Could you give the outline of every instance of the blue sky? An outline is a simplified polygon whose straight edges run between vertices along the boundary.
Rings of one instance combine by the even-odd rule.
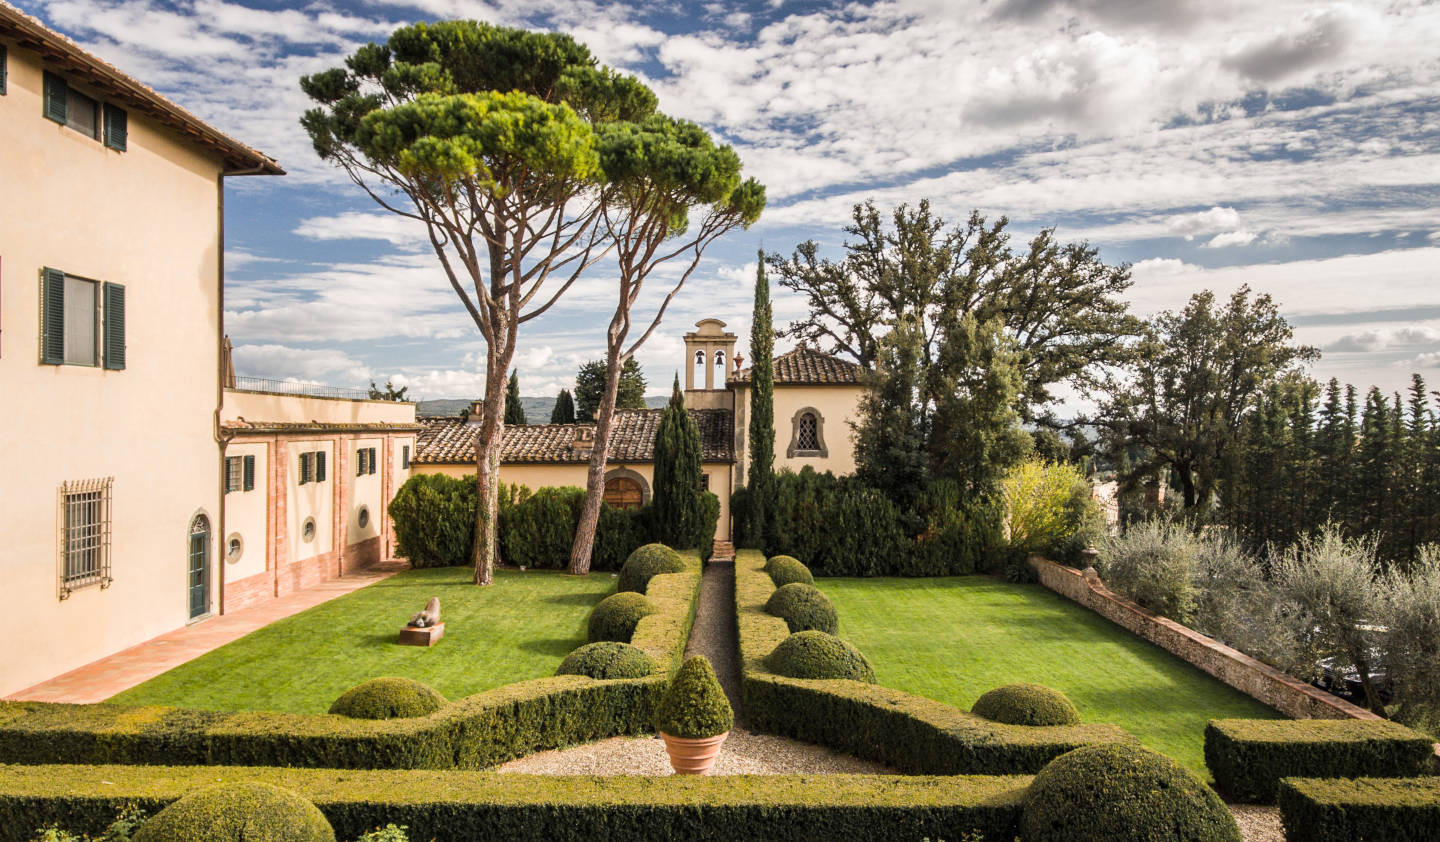
[[[785,251],[812,237],[835,252],[852,204],[871,197],[883,206],[927,198],[948,218],[1007,214],[1020,238],[1052,224],[1066,240],[1090,239],[1108,262],[1134,263],[1133,306],[1141,315],[1179,306],[1198,288],[1227,293],[1245,282],[1276,297],[1304,340],[1325,350],[1315,375],[1398,389],[1418,370],[1440,386],[1440,39],[1440,4],[1423,2],[1254,2],[1250,0],[899,0],[876,4],[772,1],[725,3],[571,0],[266,3],[216,0],[22,0],[19,5],[224,130],[279,159],[289,176],[231,180],[227,192],[227,323],[242,374],[353,385],[390,378],[424,398],[476,396],[481,390],[480,339],[415,231],[378,211],[355,187],[317,159],[296,122],[307,105],[296,81],[412,20],[460,17],[570,32],[604,62],[641,76],[657,90],[662,110],[699,122],[736,147],[750,173],[767,185],[770,203],[761,222],[716,244],[640,357],[654,392],[663,392],[683,359],[680,336],[700,317],[718,317],[746,336],[756,248]],[[518,359],[524,394],[551,394],[570,382],[578,362],[600,355],[608,282],[597,272],[545,317],[526,326]],[[802,303],[777,292],[777,320],[798,316]]]

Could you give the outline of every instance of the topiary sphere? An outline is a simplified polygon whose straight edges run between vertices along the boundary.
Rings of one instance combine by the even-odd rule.
[[[809,679],[846,679],[874,683],[876,679],[873,669],[863,654],[852,645],[831,634],[819,631],[803,631],[792,634],[779,644],[766,659],[766,666],[775,673],[792,678]]]
[[[784,619],[791,633],[813,630],[833,634],[839,629],[836,609],[824,594],[812,585],[795,582],[783,586],[774,591],[766,603],[765,610],[772,615]]]
[[[814,580],[810,570],[800,562],[790,557],[777,557],[767,562],[767,571],[777,588],[793,583],[801,583],[813,586]]]
[[[423,717],[435,712],[448,703],[443,695],[422,682],[403,677],[381,677],[366,681],[349,689],[336,699],[329,709],[329,713],[360,719],[385,719]]]
[[[1132,744],[1085,746],[1055,758],[1036,775],[1027,791],[1021,822],[1022,837],[1028,842],[1149,842],[1162,839],[1171,842],[1241,842],[1240,832],[1233,816],[1215,792],[1177,762],[1154,751]]]
[[[647,677],[657,671],[657,665],[651,657],[642,650],[628,643],[611,641],[600,641],[579,647],[566,656],[557,670],[556,675],[581,675],[596,679],[618,679]]]
[[[217,784],[189,794],[168,806],[143,823],[133,838],[133,842],[280,842],[336,842],[335,833],[327,819],[314,804],[292,791],[267,783],[243,782]]]
[[[767,574],[771,572],[774,564],[779,563],[790,563],[788,562],[800,563],[797,559],[792,556],[783,554],[771,557],[767,560],[763,569]]]
[[[589,642],[610,641],[629,643],[641,618],[659,611],[657,607],[640,593],[624,592],[608,596],[593,608],[588,620],[588,638]]]
[[[1080,724],[1081,718],[1078,710],[1063,693],[1042,685],[1026,683],[1017,683],[996,688],[983,694],[972,707],[973,714],[998,723],[1027,726],[1059,726]]]
[[[690,738],[709,738],[728,732],[733,726],[733,712],[710,662],[703,656],[693,656],[684,662],[667,688],[655,710],[655,725],[658,730],[673,737]]]
[[[663,544],[651,543],[634,550],[622,565],[618,580],[618,591],[645,593],[650,579],[656,575],[685,571],[685,563],[679,553]]]

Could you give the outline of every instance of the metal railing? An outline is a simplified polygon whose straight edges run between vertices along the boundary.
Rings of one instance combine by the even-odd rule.
[[[327,386],[296,381],[267,379],[255,377],[237,376],[233,388],[239,390],[262,392],[276,394],[328,398],[351,399],[370,399],[369,390]]]

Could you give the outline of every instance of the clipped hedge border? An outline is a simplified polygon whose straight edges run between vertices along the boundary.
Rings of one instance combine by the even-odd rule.
[[[1315,778],[1367,777],[1392,778],[1425,775],[1434,750],[1431,738],[1393,722],[1384,720],[1263,720],[1227,719],[1208,722],[1204,738],[1204,755],[1218,791],[1232,801],[1275,804],[1281,778],[1300,776]]]
[[[759,729],[826,746],[866,759],[886,763],[904,772],[933,775],[998,775],[1033,774],[1059,755],[1085,745],[1135,742],[1132,736],[1116,726],[1100,724],[1052,727],[1027,727],[993,723],[946,704],[885,687],[855,681],[790,679],[770,672],[763,661],[790,633],[784,620],[765,613],[765,604],[776,587],[764,570],[765,558],[756,551],[740,550],[736,560],[736,605],[742,668],[742,689],[747,717]]]
[[[1287,839],[1315,842],[1349,842],[1360,839],[1370,842],[1429,842],[1435,839],[1440,823],[1440,778],[1385,778],[1329,779],[1285,778],[1279,785],[1279,807]]]
[[[929,777],[854,775],[603,777],[510,775],[493,773],[377,770],[341,772],[311,769],[236,767],[53,766],[37,767],[0,766],[0,842],[26,842],[40,826],[57,822],[69,830],[97,833],[124,804],[136,804],[152,814],[185,794],[216,782],[262,781],[291,789],[315,803],[331,822],[339,839],[351,839],[388,822],[408,826],[411,839],[462,842],[479,839],[549,842],[703,839],[724,842],[810,842],[842,835],[858,839],[962,839],[1013,840],[1028,777]]]
[[[652,733],[651,717],[671,674],[679,667],[695,613],[700,579],[699,554],[685,551],[686,571],[656,576],[647,596],[660,610],[640,620],[631,641],[662,667],[659,674],[644,678],[601,681],[580,676],[557,676],[516,683],[458,700],[425,717],[367,721],[331,715],[306,715],[263,712],[218,712],[154,706],[66,705],[30,702],[0,702],[0,762],[29,764],[94,763],[320,767],[358,769],[480,769],[531,753],[620,735]]]

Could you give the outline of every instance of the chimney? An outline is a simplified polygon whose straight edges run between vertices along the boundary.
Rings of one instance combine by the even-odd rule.
[[[484,407],[484,400],[472,400],[464,415],[466,424],[472,424],[479,425]]]
[[[576,424],[572,450],[578,458],[588,460],[593,450],[595,442],[595,428],[593,424]]]

